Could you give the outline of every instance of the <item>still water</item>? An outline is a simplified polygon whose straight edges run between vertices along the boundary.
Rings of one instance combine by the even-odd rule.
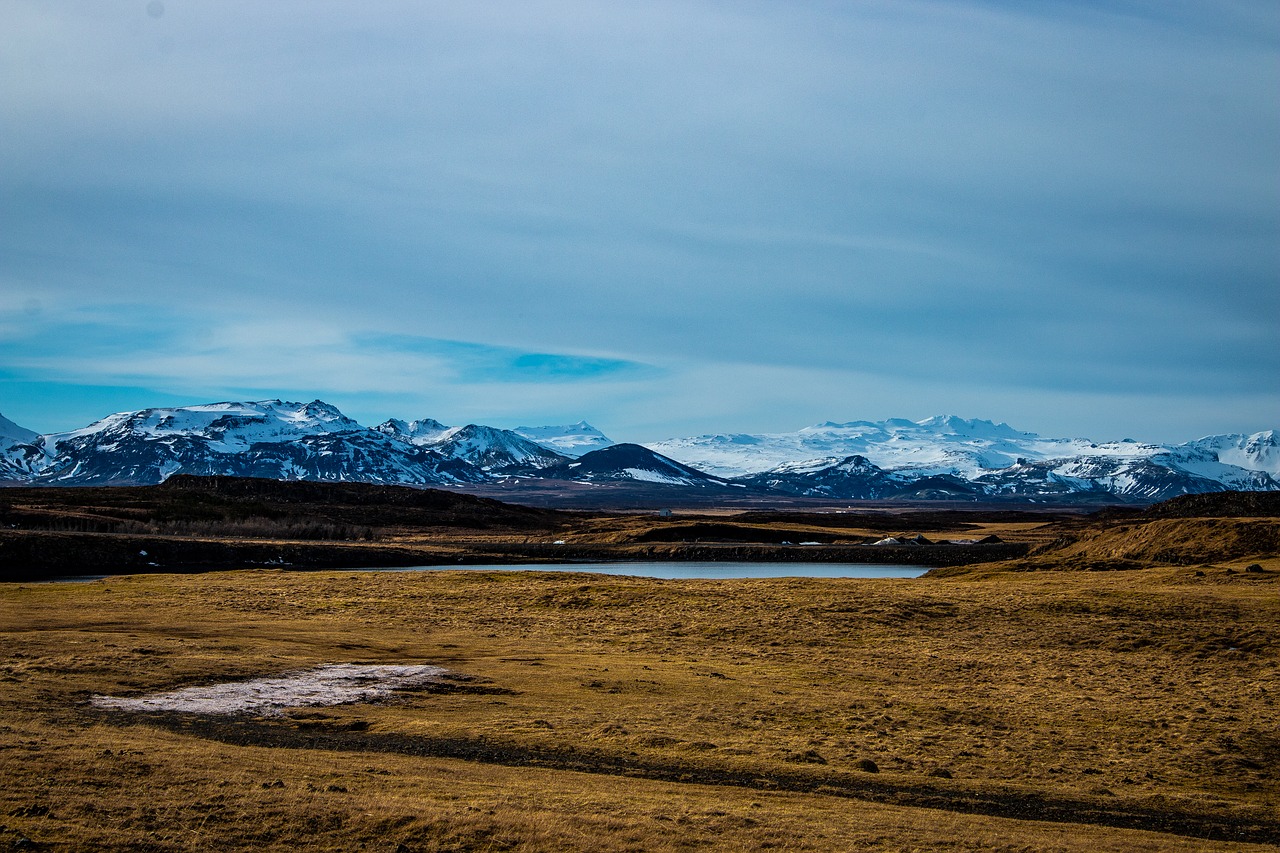
[[[927,571],[927,567],[903,565],[784,562],[624,562],[547,564],[428,566],[379,570],[384,571],[435,571],[444,569],[479,571],[518,571],[522,570],[578,572],[636,576],[663,579],[724,579],[801,577],[824,578],[915,578]]]
[[[927,567],[906,565],[785,562],[604,562],[594,563],[476,565],[442,565],[409,567],[314,570],[359,572],[366,571],[389,572],[461,571],[546,571],[592,573],[635,576],[663,579],[722,579],[799,577],[822,578],[915,578],[927,571]],[[58,577],[36,582],[87,582],[105,579],[110,575],[82,575]]]

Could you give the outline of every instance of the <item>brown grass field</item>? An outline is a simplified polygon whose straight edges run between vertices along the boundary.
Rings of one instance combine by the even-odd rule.
[[[1280,640],[1280,525],[1275,518],[1165,518],[1099,524],[1006,522],[988,528],[1038,544],[1033,556],[899,581],[813,579],[678,581],[534,571],[308,572],[265,570],[118,576],[90,583],[0,584],[0,849],[167,850],[1262,850],[1280,846]],[[125,696],[281,673],[334,662],[439,664],[464,677],[442,688],[403,692],[392,702],[295,709],[282,718],[138,714],[94,708],[92,694]],[[606,538],[631,522],[601,519],[579,533]]]

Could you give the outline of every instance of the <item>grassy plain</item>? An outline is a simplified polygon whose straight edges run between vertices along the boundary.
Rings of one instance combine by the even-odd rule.
[[[119,850],[861,850],[1272,850],[1280,840],[1280,746],[1275,699],[1280,693],[1280,561],[1271,556],[1113,572],[1037,571],[1081,560],[1132,560],[1137,534],[1089,546],[1081,533],[1067,562],[1038,557],[958,575],[909,581],[817,580],[672,581],[535,572],[356,573],[259,571],[117,577],[83,584],[0,585],[0,845]],[[450,692],[413,692],[392,703],[298,710],[281,719],[152,717],[96,710],[87,701],[92,694],[127,695],[276,673],[338,661],[438,663],[475,679]]]

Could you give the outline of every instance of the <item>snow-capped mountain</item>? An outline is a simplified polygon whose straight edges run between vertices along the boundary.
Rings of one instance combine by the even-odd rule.
[[[6,450],[13,445],[29,443],[33,441],[38,437],[38,433],[20,426],[0,414],[0,450]]]
[[[917,422],[900,419],[873,422],[823,423],[791,433],[750,435],[738,434],[707,435],[663,441],[646,446],[719,476],[743,476],[767,471],[778,466],[831,457],[862,456],[884,470],[908,469],[919,475],[947,473],[968,478],[1015,463],[1019,457],[1043,458],[1074,454],[1057,452],[1070,446],[1070,440],[1045,440],[1033,434],[1017,431],[1005,424],[982,420],[966,420],[951,416],[940,416]]]
[[[663,441],[648,446],[682,462],[720,476],[740,478],[742,482],[796,493],[854,497],[860,492],[859,477],[872,476],[865,471],[850,481],[832,467],[840,460],[855,457],[903,482],[945,477],[925,485],[928,492],[1019,497],[1106,496],[1136,500],[1162,500],[1179,494],[1229,490],[1279,490],[1280,444],[1275,430],[1250,435],[1213,436],[1180,445],[1145,444],[1128,440],[1100,443],[1084,439],[1047,438],[990,421],[941,416],[915,422],[896,418],[879,422],[824,423],[791,433],[754,435],[734,434],[707,435]],[[869,490],[883,493],[891,486],[881,483]],[[913,493],[905,487],[894,496]]]
[[[149,484],[161,482],[176,473],[247,476],[285,479],[420,484],[482,481],[486,476],[472,465],[393,438],[362,426],[321,400],[304,404],[271,400],[258,402],[227,402],[179,408],[162,408],[113,414],[79,430],[38,437],[46,461],[30,477],[36,483],[79,485]]]
[[[601,432],[584,420],[571,425],[532,427],[518,426],[512,431],[519,435],[565,456],[576,458],[588,452],[605,448],[615,443]]]
[[[536,469],[553,465],[566,459],[568,454],[560,453],[544,444],[535,442],[515,431],[474,424],[458,427],[449,427],[433,419],[425,419],[408,422],[392,418],[374,428],[381,433],[416,446],[432,449],[449,458],[461,459],[486,471],[504,474],[527,473]]]
[[[703,435],[649,445],[615,444],[588,424],[507,430],[476,424],[453,428],[433,419],[387,421],[373,428],[364,427],[328,403],[270,401],[221,403],[116,413],[78,430],[41,436],[0,416],[0,482],[63,485],[156,484],[177,473],[421,485],[483,483],[511,477],[729,487],[751,492],[839,499],[999,499],[1081,501],[1159,501],[1181,494],[1229,490],[1280,491],[1280,439],[1275,429],[1250,435],[1218,435],[1176,445],[1047,438],[999,423],[942,416],[915,422],[899,419],[820,424],[791,433]]]
[[[156,484],[177,473],[334,481],[349,481],[419,485],[475,483],[514,473],[527,473],[568,461],[568,457],[511,431],[475,424],[452,428],[430,418],[411,421],[392,419],[369,429],[320,400],[304,403],[271,400],[254,402],[221,402],[187,407],[147,409],[110,415],[81,429],[41,436],[5,420],[0,426],[0,480],[56,485]],[[606,439],[584,423],[577,432],[587,437],[589,430]]]
[[[498,473],[526,473],[565,461],[568,457],[527,439],[513,431],[473,424],[452,430],[448,430],[440,441],[429,446],[449,458],[462,459],[483,470]]]
[[[408,422],[397,419],[390,419],[379,425],[373,429],[390,436],[420,446],[433,444],[441,440],[452,429],[433,419],[427,418]]]
[[[1280,479],[1280,431],[1273,429],[1249,435],[1220,435],[1203,438],[1185,445],[1212,454],[1217,462],[1249,470],[1266,472]]]
[[[815,496],[848,499],[877,499],[889,497],[903,490],[912,479],[886,472],[862,456],[853,455],[843,458],[829,457],[796,463],[785,463],[768,471],[740,478],[736,482],[763,489],[805,496]]]
[[[20,426],[0,414],[0,480],[15,479],[20,480],[28,477],[45,462],[45,457],[42,450],[38,445],[39,435],[33,431]]]
[[[79,430],[45,436],[45,444],[54,454],[61,445],[71,445],[84,439],[96,439],[102,436],[145,436],[162,440],[175,436],[196,437],[206,440],[211,450],[222,453],[238,452],[256,443],[285,441],[314,435],[365,429],[332,406],[319,400],[304,404],[272,400],[251,403],[225,402],[178,408],[159,408],[112,414]]]
[[[567,460],[538,472],[539,476],[550,479],[593,481],[631,481],[686,486],[726,486],[725,481],[711,476],[636,444],[622,443],[587,453],[574,460]]]

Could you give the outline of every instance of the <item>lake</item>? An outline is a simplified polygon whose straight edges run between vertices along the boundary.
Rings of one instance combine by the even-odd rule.
[[[628,562],[441,566],[381,569],[375,571],[427,571],[450,570],[483,571],[558,571],[637,576],[661,579],[723,579],[799,577],[824,578],[915,578],[928,571],[928,567],[904,565],[786,562]]]
[[[928,567],[904,565],[787,562],[632,562],[478,565],[442,565],[411,567],[336,569],[315,571],[345,571],[412,572],[435,571],[553,571],[635,576],[663,579],[729,579],[798,577],[821,578],[915,578],[927,571]],[[50,578],[36,583],[85,582],[100,580],[111,576],[99,574]]]

